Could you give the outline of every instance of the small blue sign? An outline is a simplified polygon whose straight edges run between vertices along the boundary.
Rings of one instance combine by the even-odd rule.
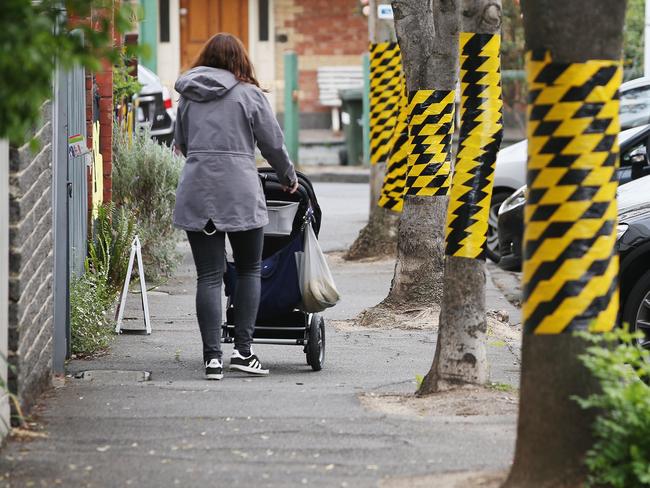
[[[378,8],[378,18],[381,19],[394,19],[392,6],[390,4],[386,4],[384,5],[379,5]]]

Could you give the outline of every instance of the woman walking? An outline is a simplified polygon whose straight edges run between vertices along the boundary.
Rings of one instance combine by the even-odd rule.
[[[173,225],[187,232],[197,273],[196,312],[202,339],[206,378],[219,380],[224,376],[221,345],[222,301],[221,291],[225,260],[225,238],[227,234],[232,247],[238,278],[235,299],[235,344],[229,368],[260,375],[268,374],[251,348],[252,339],[260,300],[260,273],[263,242],[263,228],[268,222],[265,199],[255,162],[255,144],[275,170],[286,191],[295,192],[298,184],[296,174],[285,147],[283,135],[270,106],[255,77],[252,65],[241,41],[234,36],[222,33],[214,36],[204,46],[193,67],[177,80],[175,88],[181,95],[178,106],[175,136],[176,147],[187,157],[177,191]]]

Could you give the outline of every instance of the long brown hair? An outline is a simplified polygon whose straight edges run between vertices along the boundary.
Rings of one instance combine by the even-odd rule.
[[[254,69],[243,44],[240,39],[233,35],[228,33],[218,33],[208,40],[197,57],[192,67],[205,66],[223,69],[231,72],[237,80],[255,85],[255,86],[260,87],[259,83],[255,77]]]

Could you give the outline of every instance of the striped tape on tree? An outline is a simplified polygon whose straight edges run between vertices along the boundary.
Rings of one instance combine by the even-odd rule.
[[[446,254],[453,256],[485,260],[489,211],[493,184],[496,156],[502,139],[502,109],[500,61],[500,35],[469,33],[460,33],[461,120],[459,147],[453,174],[447,218],[446,239]]]
[[[402,88],[396,125],[391,143],[391,151],[380,197],[378,202],[379,206],[397,212],[401,212],[403,208],[403,199],[408,169],[409,142],[407,118],[407,99],[405,81],[402,79]]]
[[[408,110],[409,146],[411,152],[408,157],[409,170],[406,183],[405,194],[415,196],[438,196],[447,194],[450,182],[450,153],[453,131],[454,107],[455,92],[444,90],[417,90],[409,94]]]
[[[575,330],[608,331],[614,326],[618,308],[618,258],[615,250],[617,209],[616,205],[619,117],[618,89],[623,78],[620,62],[604,60],[567,64],[553,62],[548,52],[535,52],[528,54],[528,75],[530,94],[528,113],[529,160],[527,177],[528,191],[525,213],[524,251],[525,257],[523,274],[524,292],[523,314],[526,333],[555,334]]]
[[[385,161],[389,154],[391,148],[390,144],[396,123],[399,106],[401,82],[401,59],[399,47],[396,42],[384,42],[370,45],[370,162],[374,164]]]

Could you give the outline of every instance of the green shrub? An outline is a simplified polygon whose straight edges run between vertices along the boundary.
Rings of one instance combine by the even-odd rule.
[[[89,72],[99,70],[103,59],[117,60],[119,51],[113,47],[113,35],[131,31],[136,7],[127,1],[119,5],[111,0],[41,0],[37,2],[26,0],[1,0],[2,14],[0,18],[0,44],[2,51],[0,58],[0,71],[2,78],[0,85],[0,139],[7,138],[18,146],[30,138],[31,129],[40,119],[43,103],[52,97],[53,77],[59,67],[66,70],[78,65],[85,67]],[[92,17],[94,22],[80,22],[80,20]],[[134,52],[134,47],[126,46],[129,51]],[[74,35],[71,31],[75,31],[80,35]]]
[[[140,91],[143,85],[138,81],[137,76],[131,76],[131,68],[127,64],[127,56],[125,52],[123,52],[118,62],[113,67],[113,96],[115,104],[121,104],[126,100],[130,100],[134,95]]]
[[[81,356],[91,355],[104,350],[109,346],[113,335],[112,322],[109,315],[109,308],[113,303],[115,296],[108,285],[106,274],[101,274],[86,273],[80,277],[73,279],[70,286],[71,349],[73,354]]]
[[[577,401],[584,409],[595,408],[599,412],[593,426],[595,443],[587,455],[586,463],[590,473],[589,486],[610,486],[614,488],[633,488],[650,486],[650,399],[650,387],[647,383],[650,378],[650,353],[637,345],[640,335],[631,333],[626,330],[619,329],[605,334],[580,334],[592,344],[581,359],[599,382],[603,391]]]
[[[114,204],[110,203],[99,207],[95,227],[95,237],[89,244],[86,265],[86,271],[94,274],[106,282],[107,289],[112,295],[116,295],[122,289],[126,276],[132,241],[136,233],[136,220],[126,207],[117,209]]]
[[[147,130],[137,130],[132,138],[118,127],[114,135],[113,170],[113,196],[117,205],[128,209],[135,215],[142,244],[146,278],[154,281],[171,275],[179,262],[180,256],[176,250],[179,234],[172,226],[172,217],[175,200],[175,194],[182,166],[182,159],[169,148],[154,141]]]

